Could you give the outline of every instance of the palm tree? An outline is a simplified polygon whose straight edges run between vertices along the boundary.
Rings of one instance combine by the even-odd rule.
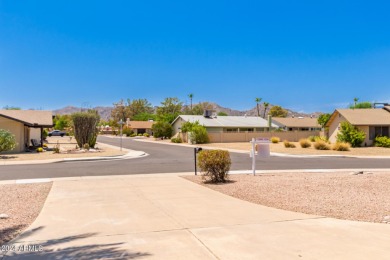
[[[356,108],[357,101],[360,99],[355,97],[354,100],[354,108]]]
[[[264,107],[264,111],[263,118],[265,118],[267,109],[268,109],[269,103],[267,102],[265,102],[263,103]]]
[[[255,100],[255,101],[257,104],[257,112],[259,118],[260,116],[260,112],[259,103],[261,102],[262,98],[258,98],[258,96]]]
[[[190,105],[191,111],[192,113],[193,106],[192,101],[194,96],[192,93],[187,96],[190,98]]]

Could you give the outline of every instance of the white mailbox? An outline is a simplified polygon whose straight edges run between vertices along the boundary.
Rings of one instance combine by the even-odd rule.
[[[253,175],[255,175],[256,159],[256,157],[267,158],[271,157],[270,156],[270,140],[268,139],[260,138],[254,139],[256,138],[252,138],[252,141],[249,142],[252,144],[252,148],[250,152],[250,157],[252,157],[252,167]]]

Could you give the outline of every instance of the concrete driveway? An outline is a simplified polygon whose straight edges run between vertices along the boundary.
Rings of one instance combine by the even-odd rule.
[[[195,184],[173,174],[142,175],[99,177],[82,177],[55,180],[43,210],[31,227],[11,244],[14,248],[2,259],[118,259],[141,258],[172,259],[390,259],[390,225],[338,220],[269,208],[236,199]],[[30,252],[26,251],[26,246],[30,246]]]

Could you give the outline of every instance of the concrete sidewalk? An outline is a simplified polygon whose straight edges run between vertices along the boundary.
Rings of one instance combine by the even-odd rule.
[[[139,257],[161,259],[347,259],[390,259],[390,225],[338,220],[269,208],[236,199],[195,184],[172,174],[134,176],[69,178],[55,181],[41,214],[29,229],[10,244],[15,246],[15,251],[8,253],[3,259],[93,259],[101,258],[126,259]],[[27,245],[37,245],[34,250],[44,250],[40,252],[17,251]]]

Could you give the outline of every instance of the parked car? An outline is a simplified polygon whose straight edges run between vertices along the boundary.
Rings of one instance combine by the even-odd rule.
[[[54,136],[60,136],[62,137],[66,135],[66,132],[58,130],[54,130],[48,133],[48,135],[49,137]]]

